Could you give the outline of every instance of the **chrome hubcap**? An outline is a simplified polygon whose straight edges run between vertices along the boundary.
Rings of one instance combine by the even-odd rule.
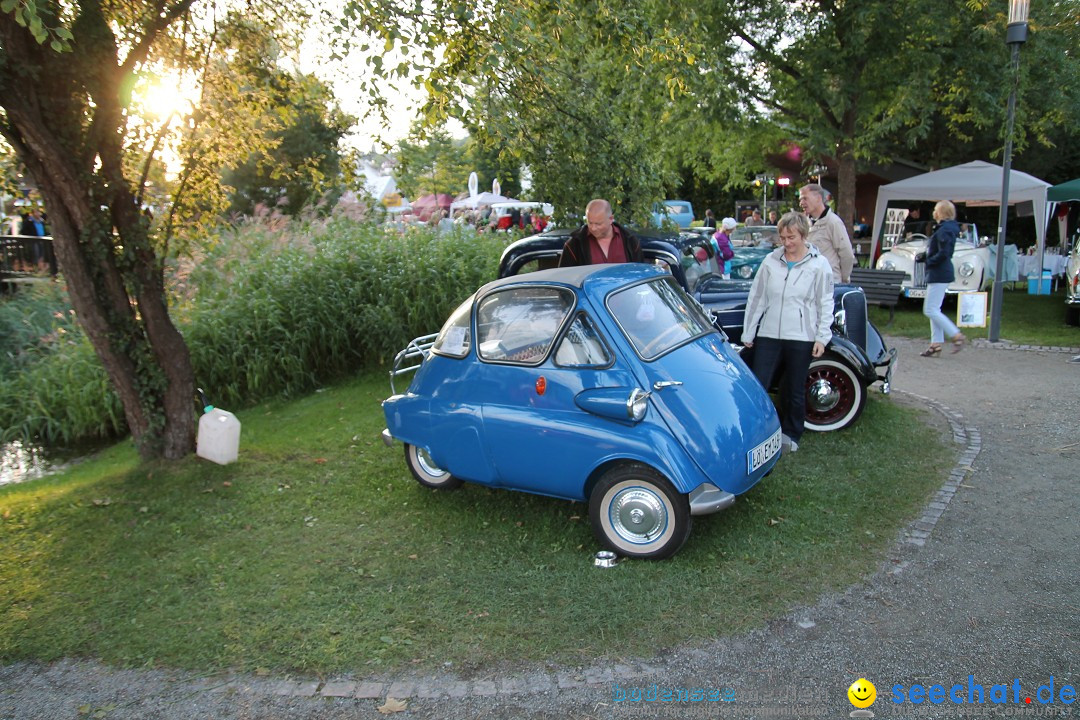
[[[619,493],[613,500],[610,513],[611,522],[614,529],[620,536],[631,542],[640,543],[652,541],[663,533],[668,521],[667,509],[661,499],[651,492],[640,488],[633,488]]]
[[[425,473],[432,477],[437,478],[445,474],[445,472],[433,462],[428,452],[420,448],[416,448],[416,455],[418,463]]]
[[[813,409],[818,412],[826,412],[836,407],[840,399],[840,391],[827,380],[823,378],[819,378],[812,383],[807,392],[810,403]]]

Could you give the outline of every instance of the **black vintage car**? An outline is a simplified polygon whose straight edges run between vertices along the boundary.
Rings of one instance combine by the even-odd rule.
[[[823,356],[812,361],[807,380],[806,429],[816,431],[828,431],[846,428],[856,421],[865,406],[869,386],[880,381],[882,393],[889,392],[897,351],[887,348],[881,335],[869,320],[864,292],[857,286],[837,283],[834,287],[834,309],[833,336]],[[751,281],[723,279],[719,276],[707,242],[700,235],[688,233],[675,234],[657,230],[635,230],[647,261],[665,264],[683,288],[712,314],[716,326],[725,333],[731,343],[738,346],[741,339],[744,312]],[[562,248],[572,230],[560,228],[519,240],[504,250],[499,267],[500,278],[557,266]]]

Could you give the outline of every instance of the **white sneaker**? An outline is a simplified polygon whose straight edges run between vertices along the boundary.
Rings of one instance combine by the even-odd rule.
[[[789,452],[794,452],[798,450],[798,443],[785,434],[782,434],[781,443],[781,451],[783,455]]]

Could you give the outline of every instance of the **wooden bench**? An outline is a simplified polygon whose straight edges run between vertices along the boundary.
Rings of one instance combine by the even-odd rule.
[[[898,302],[902,287],[902,283],[907,276],[906,272],[899,270],[884,270],[856,267],[851,270],[850,283],[859,287],[863,290],[867,303],[889,308],[890,314],[888,325],[893,321],[895,307]]]

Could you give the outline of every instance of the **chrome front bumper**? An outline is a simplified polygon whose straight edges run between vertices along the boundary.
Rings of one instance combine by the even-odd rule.
[[[897,352],[896,348],[890,348],[888,352],[889,359],[884,377],[879,375],[879,378],[882,382],[881,392],[884,394],[890,394],[891,390],[891,378],[897,363]]]
[[[724,491],[709,483],[704,483],[689,493],[690,515],[704,515],[714,513],[730,506],[735,502],[735,494]]]

